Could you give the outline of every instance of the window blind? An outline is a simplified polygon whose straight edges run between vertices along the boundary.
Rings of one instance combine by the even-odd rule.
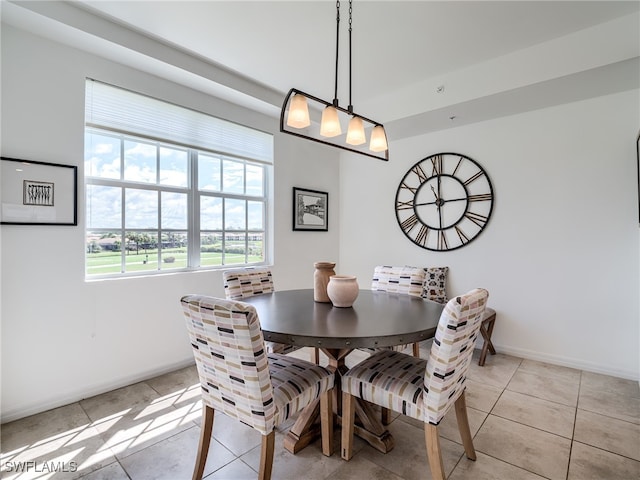
[[[152,138],[158,140],[163,139],[194,148],[200,148],[270,163],[273,163],[273,135],[215,117],[91,79],[86,80],[85,117],[86,125]]]

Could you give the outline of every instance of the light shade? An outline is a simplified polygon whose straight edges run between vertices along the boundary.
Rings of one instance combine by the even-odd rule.
[[[292,98],[290,108],[287,117],[287,125],[296,128],[304,128],[310,126],[310,118],[306,96],[299,94],[295,94]]]
[[[383,125],[376,125],[373,129],[371,136],[370,146],[369,147],[371,151],[376,152],[381,152],[387,150],[388,146],[385,131]]]
[[[342,133],[339,118],[338,112],[336,108],[332,106],[328,106],[323,110],[320,130],[320,134],[325,137],[332,137],[340,135]]]
[[[353,145],[360,145],[366,142],[366,138],[362,118],[357,116],[353,116],[349,123],[347,135],[346,139],[346,143]]]

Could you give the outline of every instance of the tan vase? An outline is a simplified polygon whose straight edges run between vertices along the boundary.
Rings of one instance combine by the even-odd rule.
[[[334,268],[336,264],[335,262],[315,262],[314,265],[315,269],[314,276],[314,298],[315,302],[328,303],[331,301],[327,294],[327,287],[330,277],[335,274]]]
[[[334,307],[343,307],[341,308],[351,307],[359,294],[359,286],[355,276],[343,275],[333,275],[330,278],[327,288],[327,293]]]

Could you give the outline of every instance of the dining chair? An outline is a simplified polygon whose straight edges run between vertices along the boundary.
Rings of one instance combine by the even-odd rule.
[[[257,295],[272,293],[274,290],[273,276],[271,270],[267,268],[249,268],[251,267],[228,270],[223,272],[223,281],[226,300],[241,300],[245,298]],[[267,351],[273,353],[289,353],[298,349],[299,347],[272,342],[266,342]]]
[[[343,395],[342,410],[342,456],[346,461],[352,457],[355,408],[355,399],[359,398],[424,422],[427,455],[433,479],[443,480],[445,476],[439,437],[438,424],[454,405],[459,430],[467,458],[475,460],[476,456],[468,421],[465,397],[465,382],[488,297],[486,289],[474,289],[464,295],[450,299],[440,317],[428,361],[396,351],[380,351],[350,369],[341,379]]]
[[[395,293],[419,297],[423,296],[426,274],[425,269],[421,268],[406,266],[375,266],[371,286],[371,290],[378,291],[384,291],[390,293]],[[419,348],[419,343],[413,343],[413,354],[418,357],[420,353]],[[404,350],[407,345],[400,345],[392,349],[399,351]]]
[[[320,398],[322,446],[323,454],[329,456],[333,453],[333,427],[332,398],[334,382],[334,373],[324,367],[296,358],[280,354],[266,352],[258,315],[254,307],[246,303],[198,295],[186,295],[180,299],[200,381],[203,407],[203,417],[193,479],[202,479],[213,429],[214,414],[216,410],[262,433],[261,459],[259,469],[259,479],[269,479],[271,475],[274,452],[275,427]]]

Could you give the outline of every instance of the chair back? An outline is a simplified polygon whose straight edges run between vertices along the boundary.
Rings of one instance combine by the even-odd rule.
[[[488,290],[478,288],[448,301],[441,315],[427,364],[424,380],[424,393],[423,400],[425,408],[425,421],[435,425],[439,423],[451,406],[460,396],[464,391],[467,372],[471,362],[475,344],[477,339],[488,297]]]
[[[207,405],[254,428],[264,434],[270,433],[274,427],[275,406],[267,356],[257,313],[253,306],[245,303],[198,295],[186,295],[181,300],[182,306],[197,368],[202,390],[202,401]]]
[[[270,269],[266,268],[244,268],[230,270],[223,272],[223,279],[226,299],[240,299],[256,295],[270,293],[274,291],[273,277]]]
[[[385,291],[391,293],[397,293],[421,297],[423,292],[423,286],[425,279],[425,272],[422,268],[402,266],[375,266],[371,286],[371,290],[378,291]]]

